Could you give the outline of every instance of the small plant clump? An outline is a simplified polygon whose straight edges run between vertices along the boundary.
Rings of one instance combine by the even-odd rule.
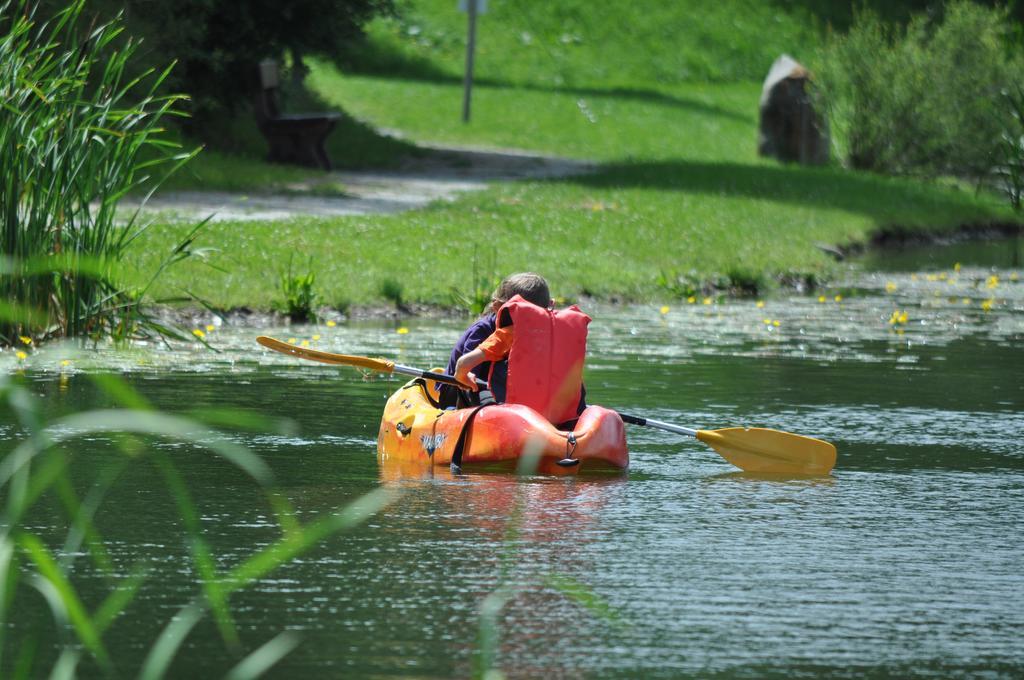
[[[726,286],[732,293],[740,296],[749,297],[756,296],[766,288],[765,277],[761,272],[754,269],[744,267],[739,265],[735,265],[726,272],[724,282]]]
[[[281,275],[281,288],[284,299],[283,312],[294,322],[308,322],[317,320],[316,309],[320,296],[314,291],[315,273],[312,269],[312,258],[309,263],[309,270],[305,275],[293,274],[292,267],[292,262],[290,258],[287,272]]]
[[[662,270],[658,276],[657,281],[657,285],[675,298],[681,299],[685,299],[696,296],[701,292],[700,281],[691,273],[684,274],[677,271],[672,271]]]
[[[472,273],[468,290],[464,291],[454,285],[451,289],[452,304],[463,308],[471,315],[477,316],[482,314],[488,309],[495,291],[501,282],[501,277],[496,271],[495,262],[496,258],[492,250],[489,265],[486,272],[478,262],[477,252],[474,248],[472,263]]]
[[[403,298],[404,292],[404,286],[401,281],[389,277],[383,279],[380,284],[379,289],[380,294],[387,300],[393,303],[396,308],[400,309],[404,307],[404,302]]]

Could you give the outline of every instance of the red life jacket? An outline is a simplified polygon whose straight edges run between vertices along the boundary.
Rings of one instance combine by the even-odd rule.
[[[508,372],[506,386],[506,402],[529,406],[555,424],[575,419],[581,396],[582,376],[586,350],[587,327],[591,319],[575,305],[563,310],[546,309],[533,304],[516,295],[499,310],[497,324],[499,328],[512,324],[514,328],[512,345],[508,359]]]

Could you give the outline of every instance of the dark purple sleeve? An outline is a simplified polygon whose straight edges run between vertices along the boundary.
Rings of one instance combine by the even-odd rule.
[[[456,344],[451,354],[450,360],[446,372],[449,374],[454,374],[456,363],[461,356],[473,350],[495,331],[495,324],[493,316],[475,322],[470,328],[465,331]]]

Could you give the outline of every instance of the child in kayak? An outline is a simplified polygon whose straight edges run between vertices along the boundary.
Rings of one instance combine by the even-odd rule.
[[[464,355],[473,350],[496,330],[496,315],[503,305],[516,295],[541,307],[548,307],[551,303],[548,285],[543,276],[533,273],[517,273],[503,279],[493,293],[488,312],[464,332],[457,342],[451,354],[446,373],[454,374],[458,360]],[[492,362],[483,362],[476,365],[477,373],[483,378],[490,380],[496,397],[503,401],[507,362],[499,361],[492,366]],[[446,385],[440,385],[440,400],[442,407],[470,405],[457,388]]]
[[[587,327],[591,319],[574,305],[564,310],[555,310],[548,305],[540,305],[517,294],[509,299],[496,313],[494,332],[474,348],[457,359],[454,374],[459,381],[473,391],[477,391],[476,376],[472,371],[485,362],[507,362],[507,374],[501,395],[494,382],[492,369],[488,386],[500,402],[530,406],[556,425],[574,421],[585,407],[582,374],[586,351]]]

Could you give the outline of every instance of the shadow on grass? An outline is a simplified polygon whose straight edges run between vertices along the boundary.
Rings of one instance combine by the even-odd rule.
[[[756,124],[756,102],[751,103],[751,115],[745,115],[692,98],[672,95],[650,88],[636,87],[613,87],[607,88],[562,86],[484,78],[474,78],[474,86],[588,97],[609,97],[668,106],[703,114],[722,117],[749,124]],[[371,54],[362,54],[357,58],[343,56],[332,60],[333,64],[340,72],[383,79],[412,80],[443,85],[463,85],[462,77],[446,73],[426,60],[414,59],[395,53],[378,52]],[[372,50],[372,45],[366,45],[367,50]]]
[[[326,140],[328,154],[335,169],[389,168],[398,165],[404,158],[421,156],[427,153],[415,144],[380,132],[368,123],[346,114],[342,116]],[[338,111],[339,107],[328,102],[304,85],[296,85],[289,80],[284,81],[281,93],[282,108],[288,113],[305,112]],[[257,133],[261,158],[266,156],[266,144]],[[255,123],[253,119],[246,122],[255,129]],[[247,112],[250,119],[252,114]]]
[[[960,224],[965,220],[1006,220],[1006,215],[993,205],[985,205],[970,192],[916,181],[842,170],[837,168],[810,168],[793,165],[756,165],[726,162],[670,161],[614,163],[600,165],[594,173],[550,180],[598,189],[641,188],[751,198],[826,209],[837,209],[870,217],[882,224],[907,226],[922,225]]]

